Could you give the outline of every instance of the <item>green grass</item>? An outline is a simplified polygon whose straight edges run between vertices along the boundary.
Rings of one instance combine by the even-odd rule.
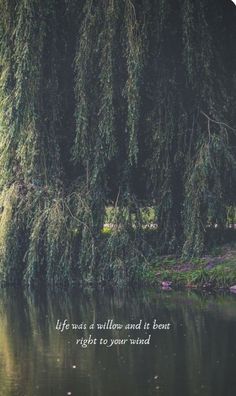
[[[228,288],[236,283],[236,245],[226,245],[221,248],[221,256],[208,256],[196,259],[186,262],[178,258],[172,257],[173,256],[160,257],[148,267],[144,276],[144,282],[155,285],[160,285],[164,281],[171,281],[173,287],[205,288],[209,289]]]

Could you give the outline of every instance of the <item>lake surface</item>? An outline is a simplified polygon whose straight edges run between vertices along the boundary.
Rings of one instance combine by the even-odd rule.
[[[0,396],[62,396],[66,395],[79,396],[147,396],[151,395],[174,396],[231,396],[236,395],[236,295],[201,295],[191,292],[158,291],[154,290],[92,291],[51,291],[43,290],[33,293],[10,289],[1,289],[0,294]],[[123,330],[114,329],[96,330],[87,328],[92,323],[109,324],[122,324]],[[83,347],[77,340],[88,339],[90,334],[90,339],[108,339],[108,345],[93,344]],[[170,324],[169,329],[151,329],[154,321],[160,324]],[[55,328],[66,319],[71,328],[61,331]],[[125,345],[109,345],[111,339],[127,339]],[[149,344],[131,345],[130,339],[149,340]],[[141,329],[123,329],[127,323],[137,325],[141,324]],[[87,327],[82,330],[71,330],[72,323]],[[145,322],[150,324],[150,329],[143,329]],[[109,319],[114,321],[106,323]]]

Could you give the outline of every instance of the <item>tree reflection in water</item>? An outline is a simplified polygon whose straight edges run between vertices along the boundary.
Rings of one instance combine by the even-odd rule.
[[[94,396],[127,395],[134,394],[138,396],[158,395],[171,396],[175,395],[232,396],[236,389],[235,367],[236,359],[235,333],[236,329],[236,311],[235,296],[223,295],[202,295],[190,292],[158,292],[152,289],[142,290],[96,291],[92,290],[82,291],[77,290],[67,291],[62,290],[33,292],[9,289],[2,289],[0,295],[0,352],[1,356],[0,369],[0,394],[5,396],[66,395],[69,391],[73,395]],[[93,345],[83,348],[75,343],[78,337],[88,337],[90,333],[95,337],[103,336],[109,338],[125,337],[128,331],[108,330],[101,332],[86,330],[59,332],[55,328],[58,319],[78,323],[102,323],[111,318],[117,323],[135,323],[141,319],[151,323],[156,318],[160,323],[171,322],[171,331],[151,331],[151,345],[117,345],[110,348],[98,345]],[[143,330],[136,334],[146,337],[149,332]]]

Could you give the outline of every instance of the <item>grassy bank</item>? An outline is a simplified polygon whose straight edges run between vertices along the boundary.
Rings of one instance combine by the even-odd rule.
[[[228,244],[214,251],[210,252],[210,254],[201,258],[186,261],[182,259],[170,255],[161,257],[148,268],[144,275],[144,281],[149,284],[158,285],[164,288],[173,287],[180,287],[208,289],[218,289],[220,288],[227,289],[236,284],[236,244]]]

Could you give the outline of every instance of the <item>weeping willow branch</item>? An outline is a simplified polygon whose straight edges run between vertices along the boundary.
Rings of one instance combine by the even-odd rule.
[[[138,140],[137,135],[139,122],[140,106],[140,79],[143,65],[142,52],[142,43],[141,30],[137,20],[136,12],[133,3],[129,0],[125,2],[124,20],[127,40],[125,49],[126,53],[127,69],[127,79],[125,88],[125,92],[127,99],[128,106],[127,107],[127,129],[129,136],[129,160],[130,164],[137,163],[138,149]]]
[[[233,131],[236,131],[236,129],[231,127],[232,126],[227,125],[226,123],[214,120],[211,118],[206,114],[202,111],[200,113],[204,115],[208,120],[209,121],[219,125],[224,126],[229,129]]]

